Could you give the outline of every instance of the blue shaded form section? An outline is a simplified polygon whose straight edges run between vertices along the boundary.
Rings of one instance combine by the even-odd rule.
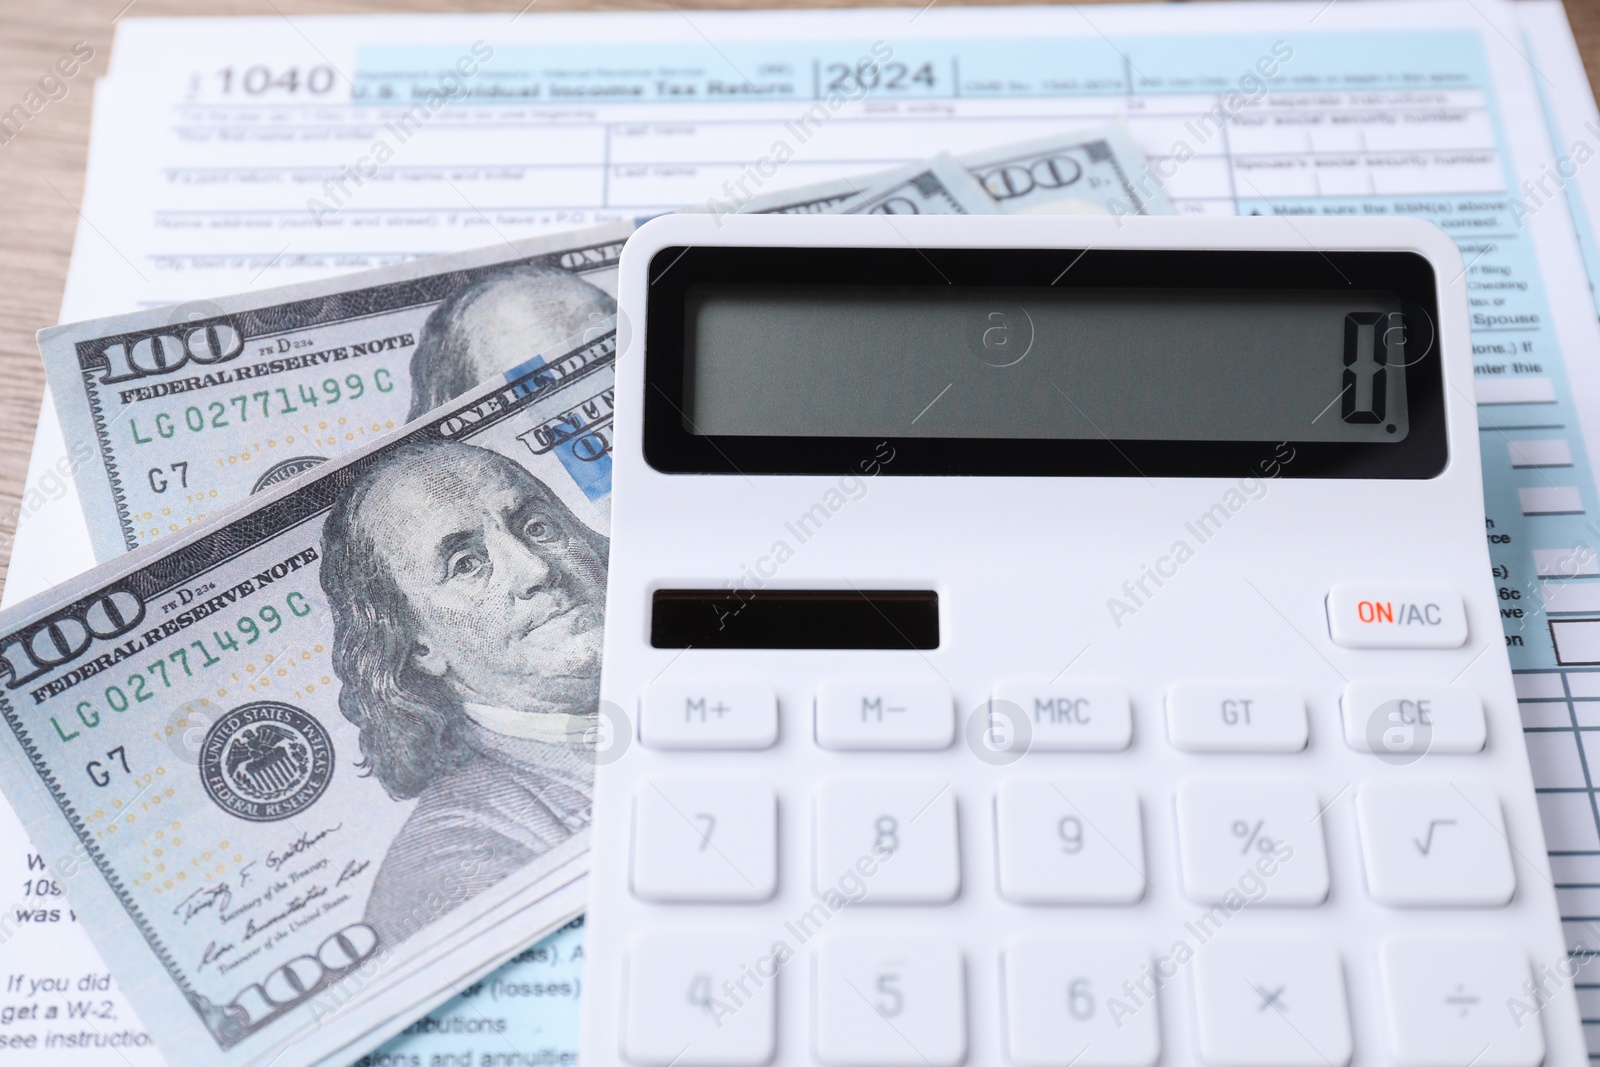
[[[1490,86],[1475,35],[1464,30],[1434,33],[1316,33],[1287,41],[1294,60],[1281,70],[1262,60],[1284,55],[1282,35],[1232,34],[1207,38],[1201,48],[1191,36],[1127,35],[1106,39],[1098,36],[886,41],[860,40],[725,42],[714,48],[704,42],[610,43],[587,52],[579,46],[478,45],[492,54],[475,56],[470,45],[370,46],[359,50],[352,98],[359,103],[413,105],[444,89],[449,102],[557,105],[584,104],[805,102],[839,98],[915,99],[1069,97],[1249,92],[1263,83],[1280,90],[1430,90]],[[459,75],[463,63],[476,68],[471,76]]]
[[[1575,180],[1565,180],[1561,182],[1573,222],[1578,244],[1588,275],[1591,295],[1600,314],[1600,287],[1596,284],[1600,276],[1600,253],[1579,186]],[[1549,135],[1560,163],[1561,159],[1576,156],[1578,145],[1567,146],[1563,140],[1550,97],[1550,89],[1541,78],[1535,78],[1534,84],[1539,96]],[[1534,41],[1530,32],[1524,31],[1523,40],[1527,54],[1534,55]]]
[[[355,1061],[353,1067],[576,1067],[583,954],[583,921],[582,916],[529,949],[524,950],[496,972],[463,990],[460,995],[411,1025],[386,1044]]]
[[[1501,621],[1513,670],[1548,669],[1557,666],[1543,606],[1542,582],[1531,549],[1595,544],[1600,503],[1587,449],[1577,429],[1578,417],[1529,231],[1518,226],[1508,193],[1475,196],[1417,196],[1338,198],[1240,198],[1240,214],[1303,216],[1417,216],[1436,223],[1456,240],[1466,263],[1475,372],[1480,384],[1529,377],[1549,380],[1551,397],[1536,402],[1488,404],[1478,408],[1489,547],[1501,604]],[[1515,442],[1564,437],[1570,444],[1571,464],[1557,471],[1513,464]],[[1582,513],[1524,515],[1522,491],[1572,486],[1582,504]]]
[[[822,100],[833,94],[852,100],[874,93],[899,99],[955,97],[960,69],[955,46],[941,41],[883,42],[865,39],[806,42],[709,43],[607,43],[586,52],[581,46],[478,45],[491,53],[452,99],[482,104],[521,104],[549,106],[656,103],[692,104]],[[440,90],[440,79],[456,69],[463,56],[472,59],[470,46],[369,46],[359,50],[352,98],[355,103],[409,106]],[[997,69],[1005,66],[998,52],[1012,42],[995,42]],[[1083,46],[1086,57],[1097,52],[1093,46]],[[1121,63],[1113,64],[1120,82]]]

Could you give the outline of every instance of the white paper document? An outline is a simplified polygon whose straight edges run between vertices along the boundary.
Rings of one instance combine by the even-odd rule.
[[[1558,5],[1489,2],[1341,4],[1279,3],[789,12],[122,20],[108,75],[98,87],[91,159],[63,321],[259,288],[681,207],[730,212],[753,195],[1105,122],[1123,122],[1179,214],[1424,217],[1456,238],[1468,263],[1490,548],[1571,943],[1600,947],[1600,819],[1584,746],[1600,723],[1600,505],[1588,442],[1600,442],[1600,330],[1589,280],[1597,261],[1587,219],[1600,218],[1600,161],[1562,168],[1578,139],[1600,148],[1600,123]],[[75,923],[60,880],[32,853],[8,809],[0,817],[11,896],[0,893],[0,1051],[23,1064],[153,1064],[161,1061]],[[512,963],[362,1062],[525,1065],[572,1062],[582,931],[574,928]],[[91,564],[65,446],[46,398],[4,602],[42,590]],[[1600,996],[1579,979],[1587,1017],[1600,1017]]]

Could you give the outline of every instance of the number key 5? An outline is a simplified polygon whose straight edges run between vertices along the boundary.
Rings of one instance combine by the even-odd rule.
[[[967,1047],[963,957],[956,945],[924,938],[870,937],[834,936],[823,942],[815,957],[815,1047],[818,1058],[833,1067],[953,1067],[965,1060]]]

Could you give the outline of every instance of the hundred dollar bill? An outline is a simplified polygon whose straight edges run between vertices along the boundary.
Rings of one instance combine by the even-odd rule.
[[[947,154],[940,154],[927,161],[904,168],[868,189],[859,197],[832,209],[833,214],[955,214],[974,215],[999,213],[995,202],[955,159]]]
[[[1145,156],[1121,125],[1109,124],[1037,140],[1006,144],[955,158],[981,186],[1001,213],[1172,214],[1171,202],[1154,182],[1139,180],[1150,172]],[[715,199],[682,210],[696,212],[792,214],[844,213],[874,187],[916,171],[916,165],[759,193],[735,204]]]
[[[615,330],[613,318],[386,436],[0,615],[0,784],[139,1016],[172,1062],[230,1067],[348,1062],[581,908],[592,790],[607,549]]]
[[[633,224],[624,222],[277,289],[54,327],[40,332],[39,344],[68,446],[96,457],[76,478],[94,552],[101,561],[178,532],[227,506],[387,432],[615,312],[616,261]]]
[[[959,161],[1004,213],[1172,214],[1172,204],[1151,177],[1145,157],[1120,125],[1108,125],[1038,140],[1002,146],[957,157]]]

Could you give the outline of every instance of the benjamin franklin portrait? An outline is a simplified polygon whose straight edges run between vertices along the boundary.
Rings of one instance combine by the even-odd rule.
[[[457,291],[435,308],[425,323],[411,362],[412,400],[407,420],[414,419],[485,381],[592,328],[617,312],[613,297],[580,277],[559,268],[522,265],[495,272]]]
[[[383,858],[367,904],[365,920],[386,944],[395,945],[452,908],[498,882],[585,827],[592,816],[592,758],[584,749],[597,717],[608,541],[574,516],[548,487],[518,464],[492,451],[450,440],[420,440],[379,453],[333,507],[323,530],[321,580],[334,616],[333,665],[341,683],[341,713],[359,729],[362,765],[396,801],[416,798],[416,805]]]

